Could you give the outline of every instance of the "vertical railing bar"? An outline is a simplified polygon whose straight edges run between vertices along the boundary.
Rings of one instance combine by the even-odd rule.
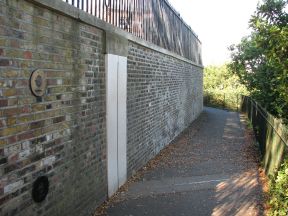
[[[144,0],[142,0],[141,8],[142,6],[141,10],[142,18],[142,29],[141,38],[144,39],[145,32],[144,23]]]
[[[112,0],[109,0],[109,21],[111,25],[113,23],[112,18]]]
[[[145,39],[147,29],[146,28],[146,24],[145,9],[145,1],[143,1],[142,9],[143,21],[143,34],[142,38]]]
[[[130,26],[131,28],[130,23],[130,15],[129,11],[130,11],[129,7],[130,3],[130,0],[127,0],[127,6],[126,4],[127,12],[127,19],[126,17],[127,21],[127,26],[128,24],[127,29],[129,33],[130,31]]]
[[[121,16],[120,20],[121,18],[121,23],[122,29],[125,29],[125,0],[121,0]]]
[[[134,22],[134,30],[133,31],[136,36],[137,32],[137,11],[136,4],[136,0],[134,0],[134,4],[133,2],[134,6],[134,14],[133,18]]]
[[[151,12],[152,14],[151,9],[151,1],[149,1],[149,9],[148,7],[149,15],[149,20],[148,18],[149,24],[149,28],[148,33],[149,31],[148,40],[151,41],[152,41],[151,38],[152,29],[151,31],[152,27],[151,26]]]
[[[130,16],[130,4],[131,0],[127,0],[127,18],[128,28],[128,32],[132,32],[131,31],[130,28],[131,30]]]
[[[93,15],[93,11],[92,13],[93,9],[92,11],[93,4],[93,1],[95,1],[95,0],[92,1],[92,0],[90,0],[90,4],[91,2],[90,7],[90,14]]]
[[[121,20],[122,24],[121,22],[122,28],[123,29],[125,29],[125,0],[121,0]]]
[[[122,0],[117,0],[117,11],[118,9],[117,16],[118,16],[117,19],[117,24],[120,29],[121,26],[120,20],[121,18],[121,13],[120,6],[121,2],[120,1]]]
[[[97,0],[95,0],[94,11],[94,16],[97,17]]]
[[[116,0],[115,5],[115,10],[114,8],[115,12],[115,26],[119,27],[118,22],[118,17],[119,13],[118,6],[118,0]]]
[[[97,0],[98,11],[97,9],[98,13],[99,14],[97,14],[99,19],[101,19],[101,2],[99,2],[102,0],[99,0],[98,2]]]
[[[121,28],[121,17],[122,16],[121,12],[122,14],[121,7],[122,0],[119,0],[119,15],[118,20],[119,24],[119,28]]]
[[[139,0],[139,20],[140,26],[139,31],[140,29],[139,36],[141,38],[142,38],[143,30],[142,15],[142,1],[144,0]]]
[[[129,17],[129,0],[126,0],[126,15],[127,29],[128,33],[130,28]]]
[[[123,10],[124,12],[124,28],[126,32],[127,28],[127,22],[126,24],[127,20],[127,12],[126,7],[127,5],[126,4],[127,0],[124,0]]]
[[[105,6],[104,9],[105,7],[105,21],[109,23],[108,16],[108,10],[109,10],[107,5],[106,4],[105,0],[104,0],[105,4],[104,2]]]
[[[112,23],[115,27],[114,17],[115,19],[114,14],[115,16],[114,6],[115,0],[110,0],[112,1],[111,6],[111,15],[112,19]]]
[[[105,4],[103,0],[101,1],[102,3],[102,20],[105,21],[106,21],[105,18],[105,12],[104,14]]]
[[[140,18],[141,16],[140,3],[141,0],[137,0],[136,4],[137,2],[137,35],[135,36],[140,37],[141,29],[141,23]]]

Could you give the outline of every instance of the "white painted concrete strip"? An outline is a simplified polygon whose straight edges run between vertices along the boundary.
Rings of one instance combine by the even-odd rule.
[[[217,179],[215,180],[210,180],[204,181],[194,182],[190,182],[178,184],[173,184],[176,186],[190,185],[197,184],[202,184],[209,183],[218,182],[227,181],[230,179]]]
[[[118,56],[110,54],[105,55],[106,80],[106,84],[107,92],[106,96],[107,98],[106,102],[107,116],[107,167],[108,189],[108,196],[111,196],[117,191],[119,183],[118,182],[118,147],[117,141],[118,137],[117,124],[117,86]]]
[[[127,148],[127,134],[126,130],[127,126],[127,110],[126,112],[127,106],[126,102],[127,100],[127,57],[118,56],[118,179],[119,187],[123,185],[126,182],[127,178],[127,160],[126,156]]]

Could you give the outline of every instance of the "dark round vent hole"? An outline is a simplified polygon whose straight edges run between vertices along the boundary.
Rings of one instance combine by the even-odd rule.
[[[48,193],[49,189],[49,182],[48,177],[44,176],[40,176],[42,177],[39,177],[34,181],[32,191],[32,197],[35,202],[39,203],[45,200],[46,197]]]

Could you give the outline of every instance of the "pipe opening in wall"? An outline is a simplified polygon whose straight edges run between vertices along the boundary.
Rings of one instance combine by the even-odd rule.
[[[43,176],[39,177],[34,181],[32,189],[32,197],[35,202],[39,203],[45,200],[46,197],[49,191],[49,181],[47,176]]]

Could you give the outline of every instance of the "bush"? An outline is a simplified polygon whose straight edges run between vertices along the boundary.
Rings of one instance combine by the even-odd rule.
[[[223,65],[221,66],[209,66],[204,69],[204,105],[213,107],[237,110],[240,99],[240,95],[247,95],[248,93],[245,86],[240,83],[239,78],[228,70],[227,65]]]
[[[283,163],[278,171],[277,175],[274,176],[276,177],[271,177],[270,184],[269,183],[270,189],[269,193],[270,197],[269,204],[271,208],[269,212],[269,215],[278,216],[284,216],[288,215],[288,159],[285,159]]]

